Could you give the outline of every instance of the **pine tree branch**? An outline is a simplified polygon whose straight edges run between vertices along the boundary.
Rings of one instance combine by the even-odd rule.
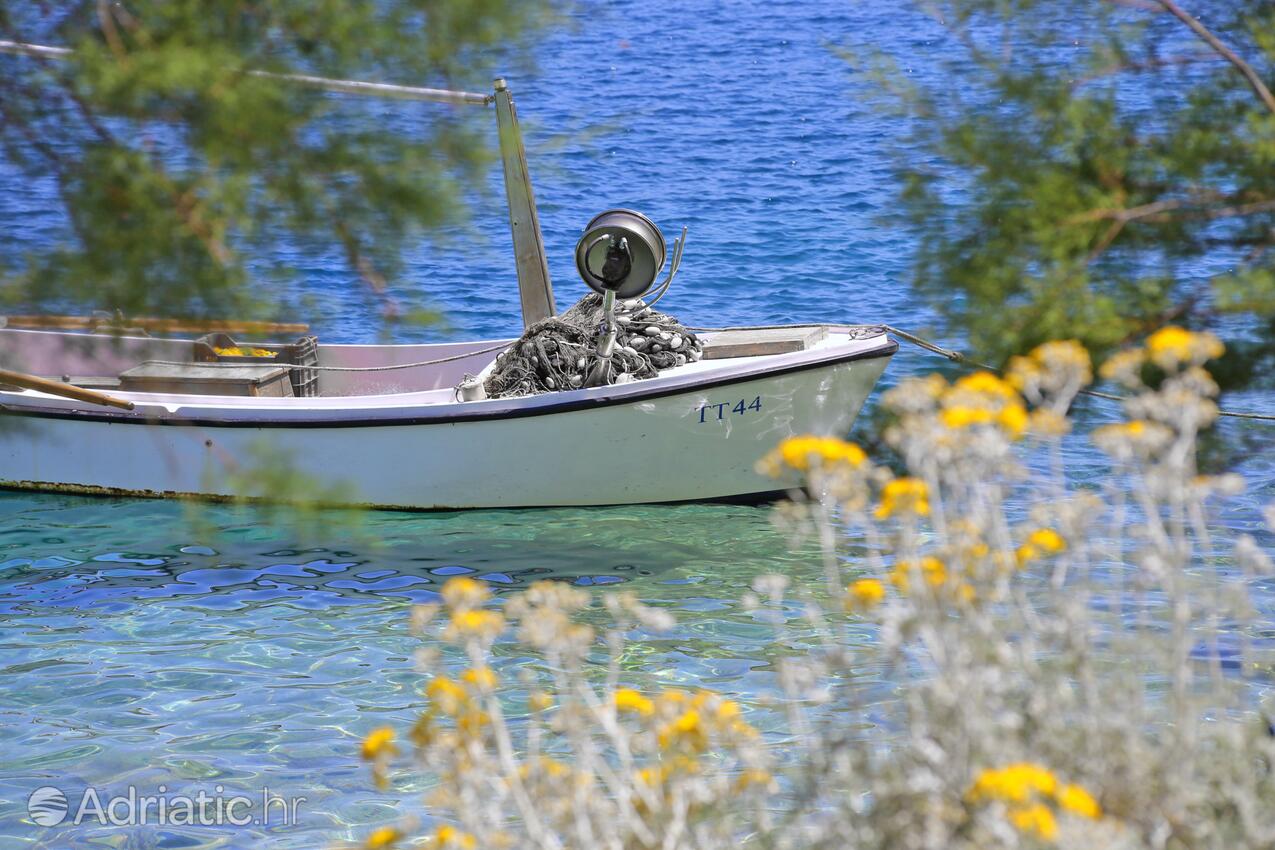
[[[1158,222],[1171,220],[1176,217],[1168,214],[1176,211],[1181,211],[1180,218],[1213,219],[1243,217],[1275,210],[1275,199],[1265,199],[1244,203],[1212,207],[1191,206],[1192,202],[1184,199],[1166,199],[1128,208],[1107,208],[1091,210],[1071,217],[1064,222],[1069,225],[1108,220],[1123,224],[1133,220],[1149,219]]]
[[[1162,7],[1183,22],[1204,41],[1240,71],[1258,96],[1272,113],[1275,114],[1275,96],[1265,84],[1254,68],[1237,55],[1201,23],[1183,9],[1173,0],[1157,0]]]

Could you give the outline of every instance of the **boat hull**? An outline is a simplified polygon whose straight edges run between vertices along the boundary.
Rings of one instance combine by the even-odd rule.
[[[759,476],[754,463],[785,437],[799,433],[846,434],[893,352],[893,346],[862,357],[804,364],[797,368],[595,404],[547,405],[453,418],[272,422],[127,418],[74,412],[12,412],[0,430],[0,487],[164,497],[315,499],[325,502],[398,509],[490,508],[632,504],[750,497],[794,484]]]

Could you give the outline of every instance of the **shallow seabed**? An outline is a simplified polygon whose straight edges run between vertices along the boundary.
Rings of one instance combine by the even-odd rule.
[[[793,548],[770,524],[766,507],[688,506],[494,512],[326,514],[298,518],[224,506],[7,494],[0,499],[0,615],[5,622],[0,713],[0,843],[55,847],[246,847],[268,831],[270,847],[312,847],[394,816],[395,792],[375,793],[357,756],[359,738],[375,725],[406,721],[419,701],[419,679],[413,674],[407,612],[412,603],[433,600],[439,585],[452,575],[474,575],[507,590],[541,577],[565,578],[580,586],[625,586],[677,613],[677,632],[633,647],[627,663],[634,685],[702,685],[745,694],[770,690],[767,657],[771,626],[738,609],[736,601],[754,575],[775,570],[816,579],[810,550]],[[27,795],[46,784],[61,788],[75,807],[87,786],[106,797],[151,794],[245,794],[257,800],[263,787],[283,797],[305,796],[297,823],[275,827],[67,826],[44,830],[25,821]]]

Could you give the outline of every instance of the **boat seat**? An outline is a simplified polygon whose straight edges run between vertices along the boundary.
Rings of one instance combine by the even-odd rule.
[[[703,355],[704,360],[774,355],[808,350],[827,337],[829,327],[822,325],[775,328],[752,328],[701,333],[700,337],[704,344]]]
[[[125,392],[138,392],[201,395],[268,397],[292,397],[294,393],[288,370],[274,365],[248,365],[237,363],[170,363],[159,361],[147,361],[120,374],[120,389]]]
[[[103,390],[119,390],[121,382],[119,377],[97,376],[52,375],[50,376],[41,376],[47,379],[86,389]]]

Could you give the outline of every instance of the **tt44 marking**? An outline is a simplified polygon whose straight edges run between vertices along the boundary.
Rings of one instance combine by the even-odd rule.
[[[702,424],[709,421],[722,421],[728,414],[739,415],[744,415],[751,411],[761,412],[762,408],[762,403],[760,395],[749,401],[745,399],[741,399],[736,402],[706,403],[699,408],[699,422]]]

